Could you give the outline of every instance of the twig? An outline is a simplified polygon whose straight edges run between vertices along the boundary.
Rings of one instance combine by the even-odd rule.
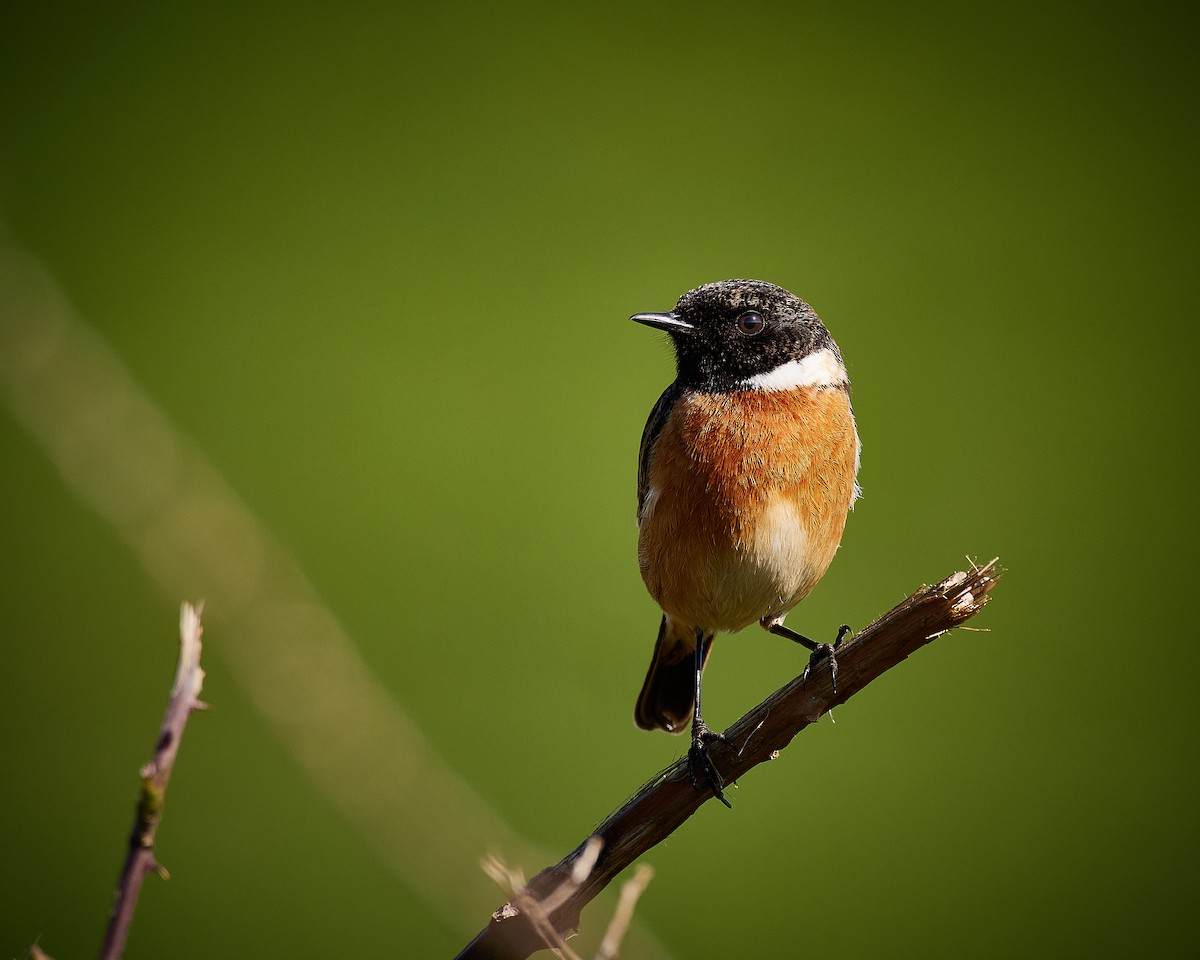
[[[482,863],[483,871],[514,896],[502,909],[518,911],[529,918],[542,940],[542,945],[564,960],[583,960],[566,943],[563,934],[554,927],[549,918],[551,914],[576,894],[594,867],[604,843],[599,837],[592,836],[583,845],[581,855],[575,860],[568,875],[541,900],[529,896],[525,890],[526,886],[522,872],[508,868],[498,857],[486,857]]]
[[[199,666],[202,630],[199,610],[185,602],[181,607],[180,630],[180,650],[174,682],[151,761],[141,769],[141,788],[127,855],[119,880],[99,960],[119,960],[123,955],[135,907],[143,879],[147,873],[156,872],[165,877],[167,873],[156,861],[153,850],[156,831],[161,817],[165,793],[184,729],[191,712],[206,707],[198,698],[205,673]]]
[[[636,869],[633,877],[622,885],[616,909],[606,931],[597,953],[596,960],[615,960],[619,953],[620,945],[629,928],[637,901],[653,877],[654,872],[652,867],[642,863]]]
[[[827,661],[818,663],[806,680],[798,676],[734,723],[724,734],[737,749],[714,742],[709,755],[727,783],[736,780],[759,763],[776,757],[799,732],[920,648],[978,613],[1001,573],[994,560],[984,566],[953,574],[936,585],[924,587],[837,648],[838,676],[835,692]],[[709,788],[692,786],[685,757],[655,777],[592,832],[605,842],[594,867],[572,895],[546,918],[560,937],[578,928],[581,909],[639,856],[667,837],[713,796]],[[494,913],[490,922],[458,956],[458,960],[521,960],[547,945],[535,919],[520,908],[523,900],[543,902],[551,891],[560,889],[586,848],[582,845],[557,864],[545,869],[528,883],[522,893]]]

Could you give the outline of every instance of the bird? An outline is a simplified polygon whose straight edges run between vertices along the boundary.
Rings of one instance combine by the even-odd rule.
[[[861,447],[850,399],[850,382],[840,348],[811,306],[784,288],[764,281],[735,279],[706,284],[684,293],[670,312],[634,314],[632,320],[667,333],[674,349],[676,376],[651,409],[640,443],[637,478],[638,563],[645,586],[663,612],[652,659],[633,713],[637,727],[681,734],[691,720],[690,774],[697,789],[701,773],[714,795],[729,807],[722,780],[709,758],[710,744],[727,739],[707,726],[701,712],[701,678],[716,635],[736,632],[756,622],[770,633],[800,643],[812,652],[804,677],[819,658],[828,658],[836,682],[836,647],[851,629],[843,624],[832,644],[815,642],[784,625],[784,617],[815,588],[838,550],[850,509],[857,498]]]

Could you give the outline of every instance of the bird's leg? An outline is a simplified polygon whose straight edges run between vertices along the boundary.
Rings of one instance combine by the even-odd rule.
[[[787,627],[779,620],[764,619],[760,624],[770,633],[791,640],[804,646],[813,652],[802,676],[802,684],[806,684],[813,665],[821,658],[829,659],[833,690],[836,694],[838,667],[835,650],[852,631],[848,625],[843,624],[840,628],[833,644],[819,643],[810,639]]]
[[[695,656],[695,707],[691,735],[691,746],[689,752],[689,772],[694,787],[700,788],[698,773],[702,772],[715,797],[728,807],[732,806],[723,793],[723,781],[713,765],[708,753],[709,746],[714,742],[730,743],[725,736],[710,729],[702,718],[701,705],[701,681],[706,651],[713,641],[713,636],[705,636],[703,630],[697,630]]]

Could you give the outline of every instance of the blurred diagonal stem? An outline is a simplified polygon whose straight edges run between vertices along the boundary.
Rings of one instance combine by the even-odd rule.
[[[984,605],[1001,572],[995,562],[954,573],[935,585],[922,588],[837,648],[838,671],[836,692],[827,660],[820,661],[806,681],[798,677],[768,697],[724,732],[733,747],[714,742],[710,756],[726,782],[734,782],[758,764],[774,758],[801,731],[926,644],[973,617]],[[578,928],[581,910],[623,870],[682,825],[713,794],[709,788],[692,786],[685,757],[658,775],[588,835],[590,839],[558,863],[537,874],[520,893],[494,913],[490,922],[460,954],[457,960],[519,960],[548,947]],[[577,862],[592,851],[596,837],[603,841],[599,854],[583,882],[571,885]],[[557,936],[550,938],[541,927],[548,921]],[[537,911],[522,908],[531,902],[542,907]],[[566,898],[559,896],[563,889],[572,890]]]
[[[113,348],[74,307],[54,275],[13,239],[0,219],[0,405],[22,425],[70,490],[99,516],[139,562],[149,580],[167,598],[203,593],[208,601],[207,622],[220,624],[222,662],[247,690],[253,704],[309,778],[376,854],[444,924],[466,936],[474,927],[473,918],[493,896],[484,877],[463,880],[481,850],[494,846],[525,862],[544,862],[546,855],[537,851],[441,754],[417,722],[378,679],[341,622],[313,586],[296,559],[219,472],[204,450],[178,429],[161,405],[136,381]],[[635,923],[626,942],[641,960],[667,960],[670,955],[651,932]],[[429,830],[433,822],[455,823],[455,830]]]
[[[204,704],[198,699],[204,676],[200,663],[202,629],[198,609],[185,602],[181,608],[180,631],[180,650],[174,682],[151,760],[141,769],[141,787],[127,855],[119,880],[99,960],[119,960],[123,956],[133,915],[144,877],[151,872],[166,873],[154,857],[154,843],[169,780],[187,720],[193,710],[204,708]]]

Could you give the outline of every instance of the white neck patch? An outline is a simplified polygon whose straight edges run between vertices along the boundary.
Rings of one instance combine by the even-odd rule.
[[[741,382],[742,388],[769,391],[784,391],[802,387],[826,387],[842,385],[848,382],[848,372],[831,349],[823,349],[800,359],[790,360],[767,372],[755,375]]]

